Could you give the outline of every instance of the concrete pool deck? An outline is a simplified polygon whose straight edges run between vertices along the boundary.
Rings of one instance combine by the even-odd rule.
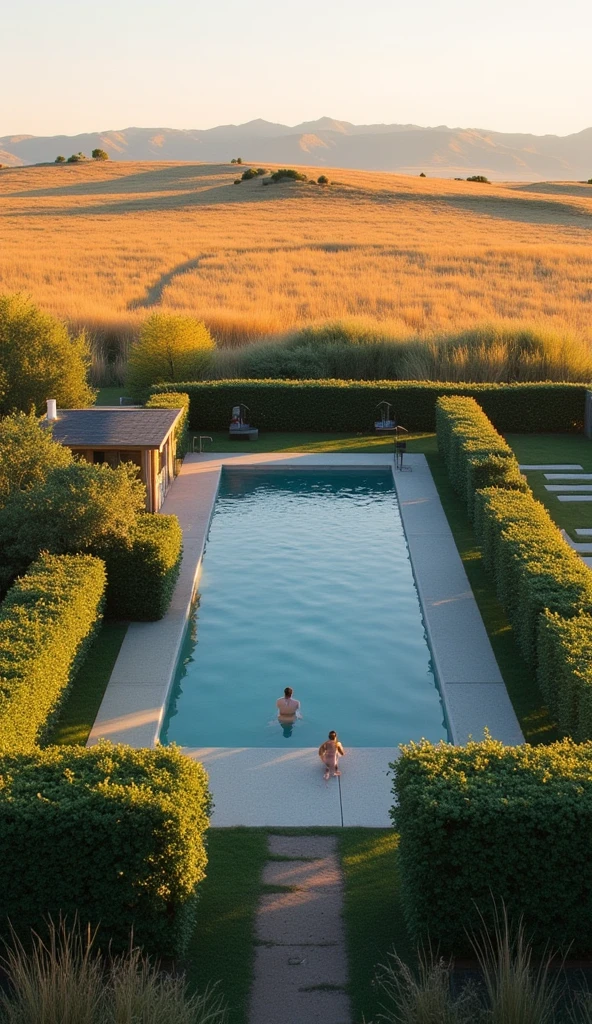
[[[482,737],[484,729],[506,744],[520,743],[524,740],[424,455],[405,455],[406,471],[393,473],[398,500],[426,630],[452,741],[458,744]],[[137,747],[156,746],[199,576],[202,557],[223,466],[238,469],[384,467],[394,470],[392,455],[273,453],[188,454],[161,510],[178,516],[183,531],[184,551],[180,575],[169,611],[160,622],[130,624],[88,741],[90,746],[103,738]],[[245,748],[189,748],[186,753],[201,760],[209,771],[215,806],[213,825],[353,825],[388,827],[388,809],[392,801],[388,764],[398,755],[395,748],[348,748],[341,779],[323,782],[316,750],[309,748]]]

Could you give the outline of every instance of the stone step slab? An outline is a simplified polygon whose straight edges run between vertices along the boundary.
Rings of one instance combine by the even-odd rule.
[[[567,484],[546,484],[545,489],[550,492],[582,492],[580,493],[592,492],[592,484],[589,485],[585,484],[580,485],[574,484],[575,485]]]
[[[578,464],[520,464],[519,469],[523,471],[531,471],[576,470],[583,470],[582,466]]]

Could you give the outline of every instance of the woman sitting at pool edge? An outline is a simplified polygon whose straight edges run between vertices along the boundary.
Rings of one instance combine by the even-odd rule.
[[[334,730],[329,732],[328,739],[319,748],[318,754],[325,766],[324,779],[328,780],[331,769],[333,773],[333,778],[341,774],[338,768],[338,762],[339,756],[345,756],[345,751]]]

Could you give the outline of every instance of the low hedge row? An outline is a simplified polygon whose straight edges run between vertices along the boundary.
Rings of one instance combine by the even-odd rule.
[[[42,737],[52,713],[56,710],[81,662],[101,620],[105,588],[105,568],[103,562],[89,555],[45,555],[29,567],[28,572],[14,583],[0,606],[0,750],[30,748]]]
[[[592,574],[576,553],[564,541],[546,509],[532,494],[486,487],[476,493],[474,518],[476,535],[481,547],[485,565],[494,576],[498,595],[515,630],[517,640],[526,660],[536,665],[538,627],[541,615],[546,608],[569,619],[581,611],[592,611]]]
[[[251,423],[263,430],[275,431],[372,432],[378,403],[385,400],[392,403],[398,422],[409,430],[430,431],[435,430],[435,406],[439,396],[456,394],[475,398],[498,430],[522,432],[578,432],[583,426],[586,385],[567,383],[482,384],[400,381],[357,382],[334,380],[319,381],[253,380],[211,381],[155,385],[151,389],[152,394],[182,391],[189,395],[190,405],[189,419],[191,429],[223,430],[228,428],[232,406],[242,401],[249,406]]]
[[[128,747],[103,744],[89,749],[69,746],[0,754],[0,929],[6,933],[8,919],[20,932],[31,927],[39,929],[49,913],[56,920],[60,913],[100,929],[99,938],[105,949],[110,942],[115,950],[129,948],[131,928],[135,942],[156,955],[181,955],[196,921],[196,887],[205,874],[206,854],[203,835],[208,825],[210,798],[205,769],[173,747],[134,750]]]
[[[541,617],[538,640],[538,681],[544,697],[558,723],[561,732],[577,741],[592,740],[592,616],[583,613],[567,619],[546,610]]]
[[[496,430],[474,398],[458,396],[440,397],[436,404],[436,426],[439,452],[443,455],[452,484],[464,500],[471,516],[473,512],[475,490],[490,486],[525,491],[529,490],[526,479],[520,472],[518,463],[509,445]]]
[[[592,949],[592,888],[588,871],[592,852],[592,742],[578,746],[567,740],[547,746],[506,747],[495,740],[459,746],[422,744],[406,746],[393,766],[397,804],[390,812],[400,837],[401,888],[407,922],[415,940],[425,940],[428,935],[446,952],[460,953],[468,947],[466,931],[479,926],[478,911],[492,924],[493,899],[503,899],[514,922],[523,914],[526,934],[542,947],[551,939],[554,950],[587,953]]]
[[[152,621],[162,618],[168,608],[179,572],[182,553],[182,531],[176,516],[146,513],[138,516],[131,543],[127,545],[123,542],[112,545],[104,556],[107,568],[108,585],[107,590],[107,614],[114,618],[138,621]]]
[[[175,456],[181,458],[187,453],[189,446],[188,432],[189,398],[188,393],[173,391],[164,393],[152,394],[146,403],[146,408],[182,408],[184,412],[178,425],[175,432]]]

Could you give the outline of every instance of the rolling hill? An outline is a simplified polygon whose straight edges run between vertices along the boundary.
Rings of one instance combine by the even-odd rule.
[[[92,132],[74,136],[41,137],[22,135],[0,137],[0,163],[13,167],[54,161],[56,156],[81,151],[89,155],[94,148],[103,148],[113,161],[178,161],[229,162],[232,157],[241,156],[245,162],[351,168],[412,174],[425,173],[448,177],[484,174],[494,180],[586,180],[592,176],[592,127],[568,136],[512,134],[484,130],[392,124],[356,125],[326,117],[291,127],[259,119],[240,125],[225,125],[205,130],[130,127],[119,131]]]

